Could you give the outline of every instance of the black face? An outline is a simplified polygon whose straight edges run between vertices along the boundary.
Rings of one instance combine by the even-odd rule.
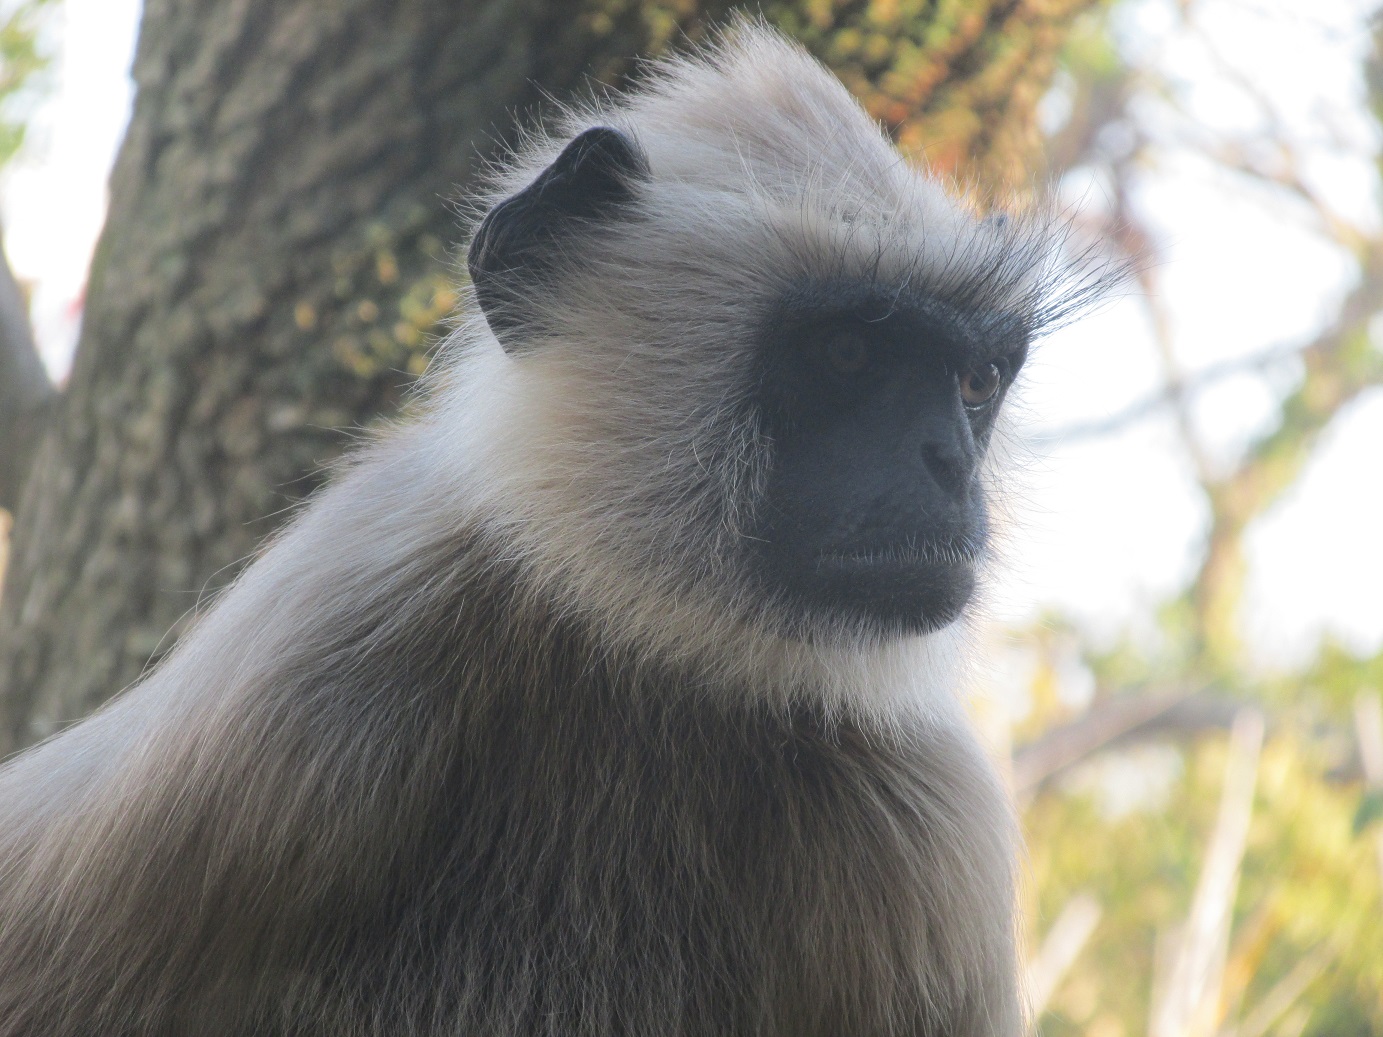
[[[786,300],[764,336],[758,398],[761,420],[773,446],[773,465],[753,542],[762,579],[808,613],[860,620],[886,630],[917,631],[939,628],[956,618],[973,592],[976,561],[987,537],[986,511],[978,474],[998,408],[1025,355],[1027,337],[1018,320],[989,313],[968,313],[933,299],[884,294],[871,286],[823,285]]]
[[[988,531],[978,472],[998,408],[1025,355],[1027,335],[1022,319],[961,302],[858,282],[805,284],[768,317],[759,347],[756,407],[773,447],[773,462],[757,527],[750,532],[755,568],[768,592],[787,596],[808,617],[844,617],[891,632],[935,629],[955,619],[973,592],[975,565]],[[468,263],[478,302],[501,345],[516,354],[528,348],[536,320],[531,303],[559,277],[562,264],[581,254],[580,241],[606,221],[636,216],[640,186],[650,175],[648,161],[634,141],[613,128],[595,127],[577,136],[531,185],[489,211],[470,245]]]

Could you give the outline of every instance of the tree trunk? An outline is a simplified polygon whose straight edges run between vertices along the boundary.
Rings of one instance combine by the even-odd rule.
[[[55,393],[36,350],[30,327],[26,302],[4,254],[0,248],[0,445],[0,509],[15,510],[34,453],[40,440]],[[4,573],[4,545],[0,542],[0,582]],[[0,528],[0,541],[5,533]]]
[[[169,649],[201,605],[318,482],[360,426],[395,410],[453,302],[455,220],[450,205],[470,181],[493,138],[545,92],[564,97],[584,87],[587,77],[614,83],[629,67],[627,55],[656,51],[679,33],[726,15],[725,0],[467,0],[148,0],[135,67],[139,96],[113,176],[110,215],[93,266],[77,361],[17,515],[9,577],[0,606],[0,750],[28,743],[92,709]],[[1032,110],[1072,17],[1095,0],[1054,0],[1046,6],[967,0],[942,5],[949,20],[928,34],[928,12],[914,13],[897,51],[851,67],[850,78],[903,142],[957,141],[979,171],[1008,186],[1011,169],[1033,168]],[[827,59],[874,14],[856,4],[812,5],[808,42]],[[792,6],[769,13],[793,27]]]

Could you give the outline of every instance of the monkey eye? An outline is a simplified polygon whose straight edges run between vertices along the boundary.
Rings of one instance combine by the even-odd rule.
[[[824,356],[831,368],[838,374],[849,376],[861,374],[870,364],[871,358],[870,346],[861,335],[848,332],[839,332],[830,336],[824,344]]]
[[[972,407],[979,407],[990,401],[998,391],[1002,378],[1001,372],[996,363],[990,363],[968,372],[962,373],[959,380],[960,392],[965,405]]]

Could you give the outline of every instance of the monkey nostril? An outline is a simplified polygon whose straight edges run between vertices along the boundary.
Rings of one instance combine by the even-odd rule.
[[[935,483],[945,492],[957,498],[963,497],[970,484],[975,468],[973,454],[957,443],[926,442],[921,447],[922,462]]]

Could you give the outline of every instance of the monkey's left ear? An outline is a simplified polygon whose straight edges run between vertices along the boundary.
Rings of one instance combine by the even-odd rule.
[[[512,353],[522,348],[529,300],[544,289],[562,254],[570,254],[583,231],[615,217],[635,201],[635,185],[651,176],[646,156],[628,136],[612,128],[596,127],[579,134],[530,186],[494,207],[484,218],[469,248],[467,262],[479,304],[491,328],[505,349]]]

